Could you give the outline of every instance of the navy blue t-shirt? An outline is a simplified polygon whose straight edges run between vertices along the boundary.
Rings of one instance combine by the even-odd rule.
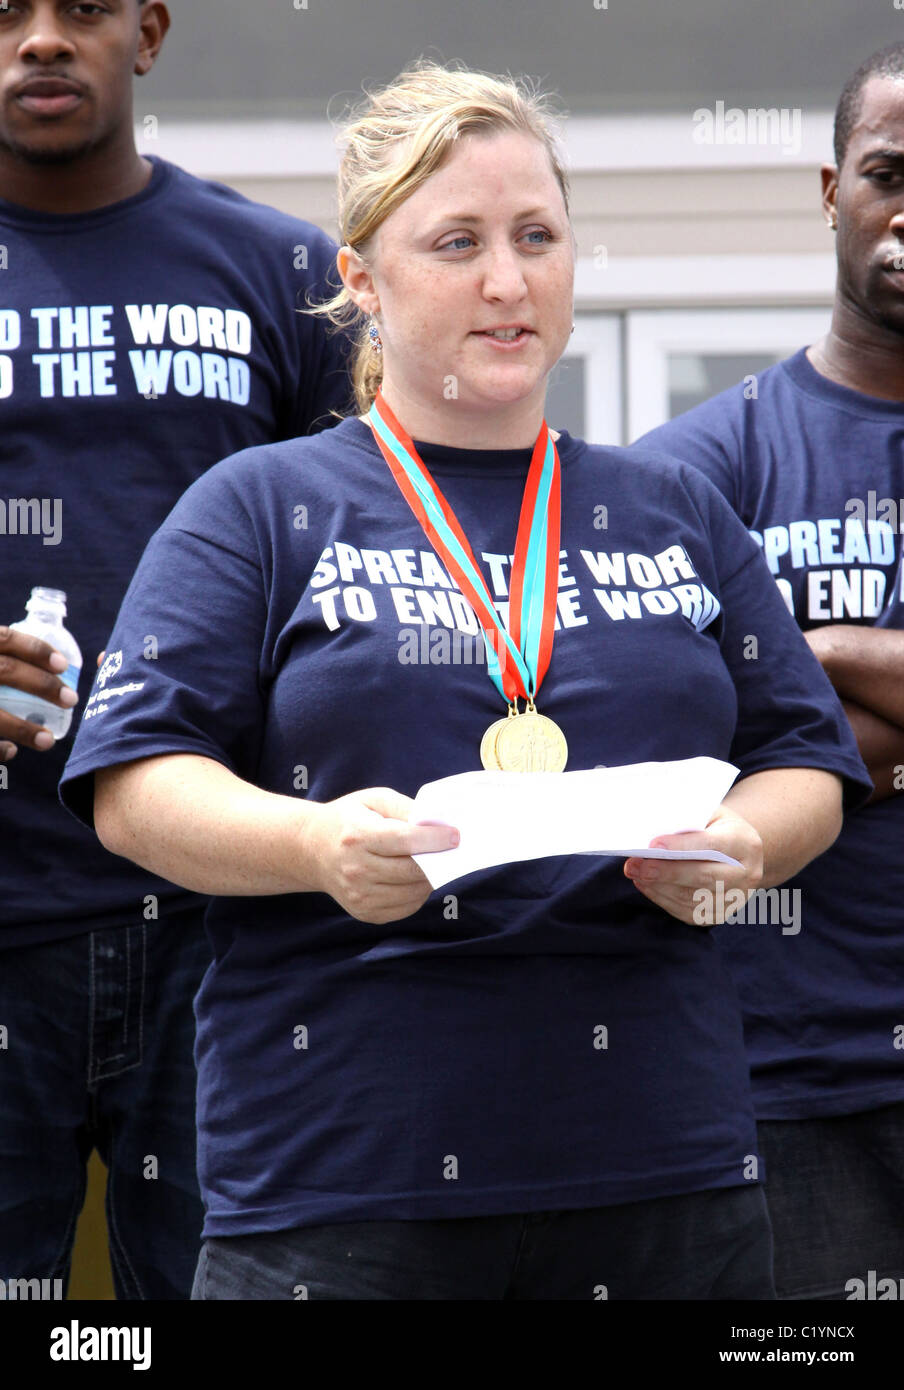
[[[163,161],[154,161],[151,182],[138,196],[80,215],[51,215],[0,202],[0,236],[8,267],[0,271],[0,623],[18,621],[33,585],[62,589],[68,596],[67,624],[84,655],[77,723],[120,602],[145,545],[185,489],[213,463],[245,447],[301,434],[333,423],[330,410],[346,408],[349,395],[341,339],[326,334],[322,322],[296,312],[308,291],[322,300],[336,247],[314,226],[249,201],[226,187],[200,180]],[[42,755],[25,750],[7,767],[8,787],[2,793],[3,853],[0,857],[0,948],[34,944],[142,918],[146,895],[155,895],[158,911],[202,901],[110,855],[59,808],[57,788],[72,737]]]
[[[712,935],[648,904],[609,857],[561,856],[473,874],[434,893],[416,915],[381,926],[356,921],[321,893],[212,899],[206,918],[215,956],[198,994],[199,1166],[209,1237],[360,1218],[433,1218],[616,1203],[755,1180],[755,1135],[739,1006]],[[96,686],[61,785],[66,804],[90,824],[94,769],[149,755],[190,752],[215,759],[247,781],[276,794],[326,801],[368,786],[388,786],[412,797],[425,781],[478,768],[481,735],[505,707],[488,676],[476,618],[430,548],[364,422],[351,418],[323,436],[245,452],[220,464],[192,487],[150,544],[127,594],[110,645],[122,660],[115,691]],[[692,469],[562,437],[563,509],[557,636],[538,702],[567,735],[570,769],[707,755],[734,760],[745,773],[797,764],[825,767],[853,779],[855,797],[869,785],[836,697],[790,619],[749,537],[716,490]],[[531,450],[474,452],[424,444],[421,452],[462,523],[505,617],[512,549]],[[160,634],[158,659],[143,656],[145,632]],[[760,634],[761,660],[744,658],[748,634]]]
[[[637,449],[659,448],[698,467],[717,485],[757,541],[783,597],[803,630],[834,623],[903,627],[899,506],[904,495],[904,406],[845,389],[816,372],[803,349],[749,384],[732,388],[644,437]],[[788,1119],[852,1113],[904,1100],[904,1056],[900,1035],[904,1012],[904,798],[898,795],[850,813],[834,846],[786,886],[800,894],[800,930],[796,934],[757,924],[727,925],[718,931],[742,994],[758,1117]]]

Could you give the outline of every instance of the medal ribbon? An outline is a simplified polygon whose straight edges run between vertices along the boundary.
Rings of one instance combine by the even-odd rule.
[[[544,419],[534,447],[520,512],[510,587],[509,631],[502,624],[469,543],[453,511],[418,454],[414,444],[378,391],[368,417],[381,451],[399,487],[433,547],[471,605],[483,630],[490,676],[502,696],[511,704],[517,697],[533,700],[548,668],[552,650],[558,582],[561,489],[559,456]]]

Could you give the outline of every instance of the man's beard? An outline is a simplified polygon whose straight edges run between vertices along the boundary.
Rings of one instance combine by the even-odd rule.
[[[904,337],[904,296],[896,301],[892,298],[889,290],[885,289],[884,293],[874,284],[879,277],[870,276],[864,291],[864,302],[860,309],[864,316],[875,325],[898,338]]]
[[[74,162],[97,148],[104,143],[102,138],[95,138],[82,139],[79,143],[57,146],[43,146],[35,147],[20,141],[13,137],[0,135],[0,152],[7,154],[24,163],[36,167],[60,166]]]

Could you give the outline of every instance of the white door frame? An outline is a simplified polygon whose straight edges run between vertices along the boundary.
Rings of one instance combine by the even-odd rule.
[[[717,354],[774,353],[784,357],[822,336],[829,327],[831,307],[801,308],[650,310],[631,311],[626,315],[627,439],[628,443],[668,420],[668,356],[677,352]]]
[[[575,328],[564,355],[582,357],[585,361],[585,436],[588,442],[596,444],[620,444],[623,439],[623,376],[621,316],[617,313],[583,314],[578,311],[575,317]],[[562,422],[566,428],[569,422]]]

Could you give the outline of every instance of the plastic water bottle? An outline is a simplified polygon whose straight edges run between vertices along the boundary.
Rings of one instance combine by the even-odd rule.
[[[36,636],[60,652],[68,661],[67,669],[59,674],[59,679],[76,691],[82,664],[82,657],[79,647],[64,625],[66,614],[66,595],[63,591],[35,586],[26,605],[27,618],[11,625],[12,629]],[[48,728],[58,741],[66,735],[71,725],[73,710],[60,707],[33,694],[0,684],[0,708],[22,719]]]

